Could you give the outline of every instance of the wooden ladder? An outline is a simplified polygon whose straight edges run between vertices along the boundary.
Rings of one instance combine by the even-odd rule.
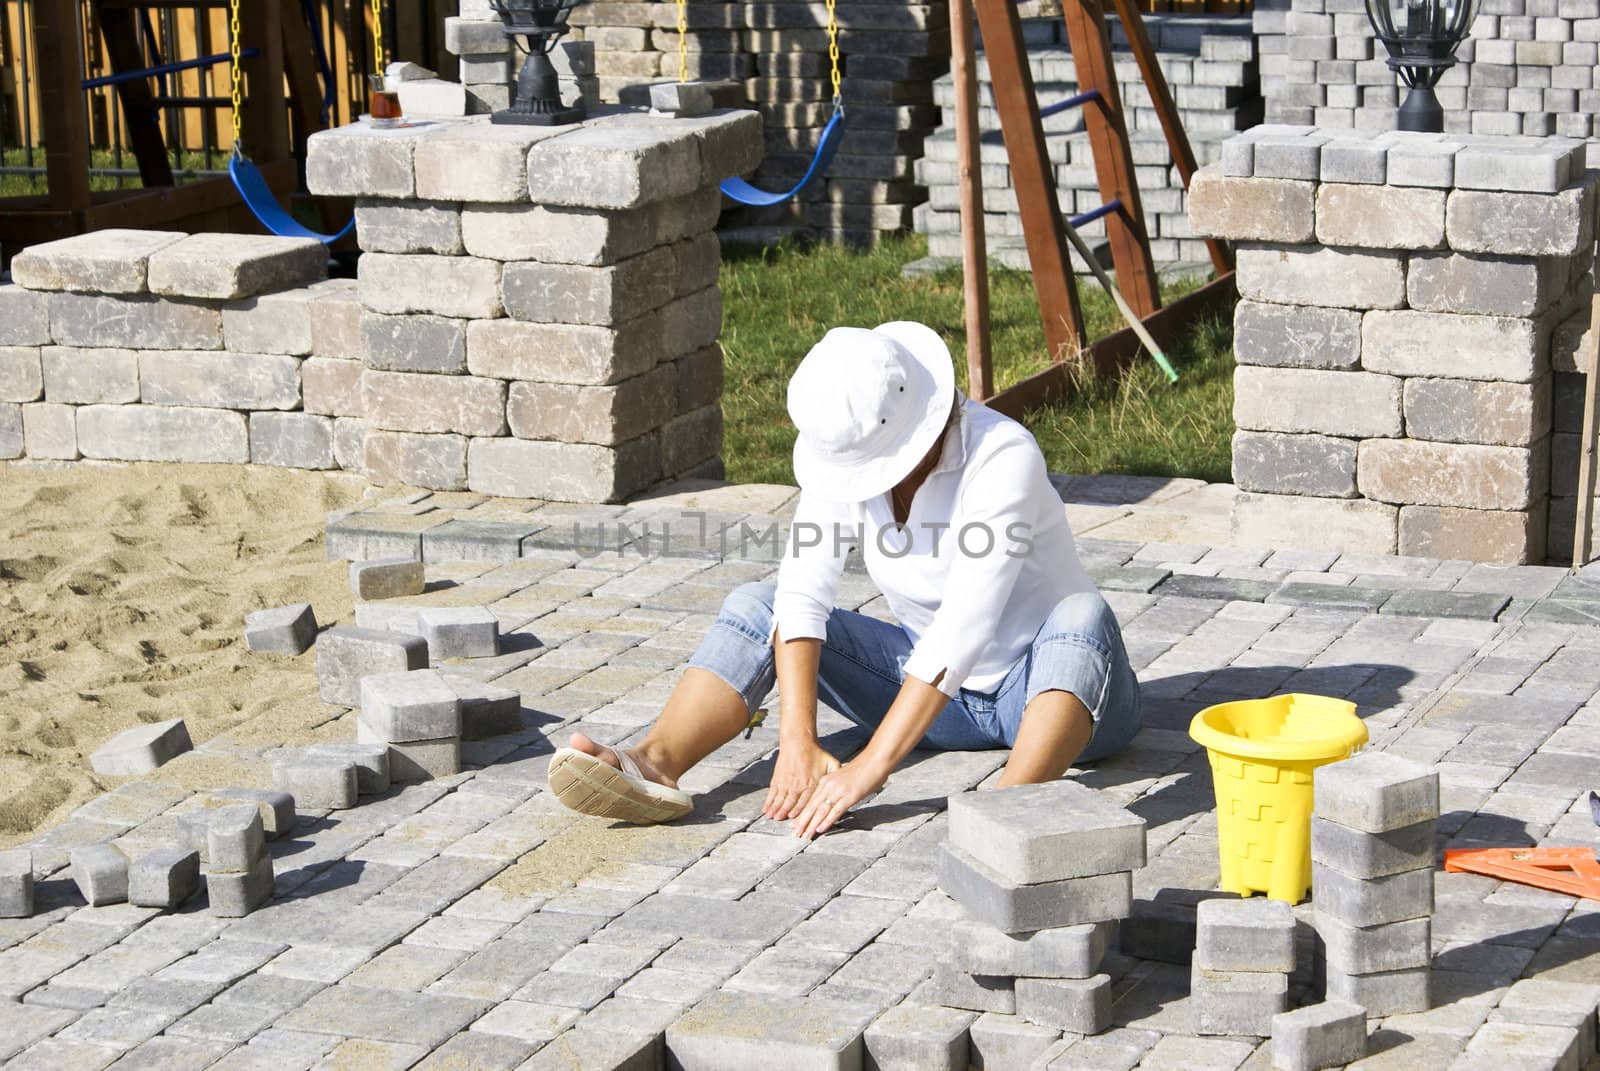
[[[1042,125],[1044,115],[1081,107],[1093,156],[1102,205],[1070,220],[1075,229],[1103,218],[1118,288],[1146,328],[1165,345],[1190,318],[1232,302],[1232,254],[1222,242],[1210,240],[1207,247],[1218,278],[1163,310],[1114,67],[1105,13],[1099,0],[1063,0],[1069,47],[1077,70],[1078,93],[1040,111],[1015,0],[952,0],[950,8],[967,308],[969,384],[974,396],[1011,415],[1070,392],[1069,362],[1087,359],[1097,374],[1115,374],[1136,356],[1139,341],[1127,329],[1089,346]],[[988,307],[977,128],[976,58],[971,23],[973,6],[981,32],[1052,367],[997,394],[993,394],[987,318]],[[1175,165],[1186,190],[1196,161],[1134,0],[1113,0],[1163,129]]]

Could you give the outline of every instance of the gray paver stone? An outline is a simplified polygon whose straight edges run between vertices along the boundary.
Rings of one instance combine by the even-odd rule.
[[[1494,621],[1512,600],[1509,595],[1490,593],[1405,590],[1394,593],[1379,609],[1380,614],[1413,616],[1434,619],[1445,618],[1490,621]]]
[[[1084,979],[1047,979],[1020,977],[1015,982],[1016,1014],[1029,1022],[1061,1031],[1089,1035],[1100,1033],[1111,1024],[1111,978],[1103,974]]]
[[[385,743],[400,743],[458,737],[462,734],[461,704],[456,692],[436,670],[424,669],[397,673],[376,674],[362,679],[359,722]]]
[[[1295,966],[1295,919],[1287,903],[1262,898],[1236,900],[1212,899],[1201,901],[1197,907],[1197,936],[1193,963],[1206,971],[1292,972]]]
[[[1313,861],[1312,890],[1318,912],[1354,926],[1374,926],[1430,916],[1434,909],[1434,877],[1432,869],[1418,869],[1378,878],[1358,878],[1349,876]]]
[[[34,882],[32,852],[27,849],[19,848],[0,852],[0,918],[29,918],[34,912]]]
[[[361,702],[361,679],[371,675],[421,669],[428,665],[427,645],[423,638],[369,629],[338,626],[321,633],[316,644],[319,693],[323,701],[347,707],[358,707]]]
[[[1288,1009],[1288,974],[1276,972],[1208,971],[1196,964],[1191,967],[1191,1001],[1196,1032],[1203,1035],[1268,1037],[1271,1033],[1273,1018]]]
[[[1431,819],[1378,834],[1366,833],[1314,815],[1311,821],[1311,850],[1314,863],[1349,877],[1361,879],[1378,878],[1431,867],[1434,863],[1434,845],[1437,822]]]
[[[313,282],[326,274],[327,254],[321,243],[313,239],[285,238],[260,235],[194,234],[151,253],[148,265],[148,285],[152,292],[169,296],[229,300],[249,297],[267,290],[285,289]]]
[[[258,807],[240,804],[217,809],[209,813],[206,828],[208,873],[246,873],[266,854],[264,828]]]
[[[389,761],[390,750],[384,745],[355,743],[314,744],[306,749],[309,754],[323,756],[350,763],[354,766],[357,780],[357,793],[362,796],[383,794],[390,788],[391,780]]]
[[[310,810],[354,808],[358,805],[360,777],[356,762],[345,756],[313,753],[308,750],[282,752],[272,762],[272,775],[275,788],[292,796],[299,807]]]
[[[862,1034],[873,1013],[853,1003],[811,996],[779,1001],[767,995],[724,991],[713,994],[667,1028],[665,1043],[672,1062],[685,1071],[744,1071],[755,1066],[772,1066],[804,1071],[842,1071],[862,1066]]]
[[[464,740],[481,740],[523,730],[521,692],[459,675],[444,673],[443,678],[454,691],[460,703],[461,735]]]
[[[133,294],[147,291],[147,261],[152,254],[186,238],[182,232],[150,231],[112,228],[30,246],[16,255],[11,265],[12,276],[19,286],[35,290],[70,291],[111,294]]]
[[[1348,759],[1319,768],[1314,778],[1315,816],[1367,833],[1384,833],[1437,818],[1439,811],[1439,780],[1437,771],[1412,761],[1380,751],[1367,751]]]
[[[711,85],[694,82],[683,83],[671,82],[652,84],[649,88],[650,105],[653,112],[688,118],[709,114],[713,107]]]
[[[72,876],[81,894],[91,907],[125,902],[128,892],[128,859],[120,849],[110,844],[96,844],[75,848],[71,854]]]
[[[130,865],[128,901],[136,906],[175,909],[198,891],[200,870],[199,853],[195,850],[180,848],[160,848],[136,858]]]
[[[1427,967],[1431,961],[1429,918],[1418,919],[1367,927],[1352,926],[1317,910],[1314,923],[1323,943],[1327,970],[1366,975]]]
[[[1365,1055],[1367,1043],[1366,1011],[1359,1005],[1332,1000],[1276,1015],[1271,1023],[1272,1065],[1281,1071],[1316,1071],[1351,1063]]]
[[[864,1035],[866,1066],[881,1071],[967,1071],[970,1051],[969,1028],[976,1016],[970,1012],[934,1005],[916,1004],[907,1002],[890,1009],[873,1022]]]
[[[454,658],[492,657],[499,654],[499,620],[487,607],[430,607],[419,610],[417,615],[420,632],[427,644],[430,658],[433,662]]]
[[[1510,1065],[1549,1067],[1559,1071],[1576,1071],[1592,1058],[1592,1052],[1580,1054],[1578,1044],[1579,1032],[1572,1028],[1498,1022],[1487,1022],[1467,1041],[1466,1056],[1480,1058],[1484,1066],[1503,1067]]]
[[[1132,893],[1131,875],[1128,871],[1024,885],[1011,881],[956,847],[942,844],[939,859],[939,886],[957,901],[975,918],[1007,933],[1029,932],[1052,927],[1072,926],[1127,917],[1131,909]]]
[[[1574,1027],[1580,1031],[1579,1046],[1582,1052],[1594,1052],[1599,1035],[1596,1028],[1596,1009],[1600,1004],[1600,985],[1535,978],[1516,981],[1507,991],[1499,1006],[1491,1014],[1491,1018],[1532,1025],[1553,1025]]]
[[[422,536],[422,555],[425,562],[484,561],[514,561],[521,557],[522,541],[540,529],[541,525],[531,522],[472,521],[455,519],[424,532]]]
[[[974,1068],[991,1070],[1031,1067],[1056,1045],[1059,1039],[1059,1031],[1027,1022],[1019,1016],[996,1013],[986,1013],[973,1023],[970,1029],[971,1059]]]
[[[393,742],[389,743],[391,778],[398,783],[414,783],[452,775],[461,772],[461,742],[459,736],[435,740]],[[358,722],[358,731],[362,728]]]
[[[242,788],[228,788],[211,793],[212,798],[224,806],[230,803],[248,803],[256,806],[261,816],[264,832],[269,839],[279,839],[294,830],[296,819],[296,802],[292,795],[283,791]]]
[[[983,923],[963,919],[955,924],[952,943],[952,961],[954,965],[973,974],[1041,978],[1087,978],[1096,974],[1116,928],[1111,922],[1045,929],[1016,935],[1005,933]]]
[[[144,725],[118,733],[90,755],[90,765],[95,772],[110,776],[129,776],[154,771],[171,759],[192,749],[192,744],[183,719],[171,720]]]
[[[972,975],[944,961],[936,964],[931,977],[919,995],[946,1008],[970,1010],[976,1012],[1001,1012],[1009,1014],[1015,1011],[1014,980],[1010,977]]]
[[[338,984],[322,991],[280,1020],[280,1025],[293,1030],[437,1047],[482,1015],[489,1008],[485,1002],[435,993],[415,994],[397,990],[381,990]]]
[[[1059,780],[1052,783],[954,795],[949,800],[950,844],[1017,884],[1032,884],[1135,870],[1146,863],[1145,822],[1098,791],[1071,781]]]
[[[298,656],[312,646],[316,638],[317,624],[311,605],[307,603],[298,603],[249,613],[245,619],[245,637],[248,650]]]
[[[213,915],[226,918],[240,918],[246,916],[270,900],[276,889],[272,859],[264,854],[244,872],[213,872],[208,869],[206,881],[210,910]]]
[[[353,593],[361,600],[377,600],[422,594],[425,589],[425,572],[423,562],[412,558],[391,558],[377,560],[352,562],[350,566],[350,582]]]

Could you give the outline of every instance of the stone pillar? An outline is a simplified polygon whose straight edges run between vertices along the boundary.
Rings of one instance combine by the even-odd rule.
[[[1235,313],[1235,480],[1240,489],[1233,522],[1240,541],[1511,563],[1540,562],[1546,554],[1552,417],[1551,339],[1558,324],[1589,304],[1593,288],[1595,176],[1585,171],[1583,142],[1515,137],[1446,140],[1436,135],[1324,133],[1314,128],[1263,127],[1225,142],[1222,163],[1201,169],[1190,190],[1195,232],[1236,241],[1240,300]]]
[[[697,119],[668,119],[628,111],[559,128],[496,126],[478,118],[385,131],[357,125],[314,135],[309,146],[308,187],[316,194],[356,198],[364,367],[360,375],[367,477],[374,482],[568,501],[616,501],[663,479],[720,472],[721,420],[719,245],[713,230],[720,206],[717,182],[755,166],[760,156],[760,121],[752,112],[724,112]]]

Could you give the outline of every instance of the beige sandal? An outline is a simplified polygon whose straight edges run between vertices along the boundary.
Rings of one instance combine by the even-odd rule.
[[[548,774],[549,789],[564,806],[583,814],[611,818],[637,824],[653,824],[671,821],[693,812],[693,799],[688,793],[652,782],[643,776],[637,764],[628,753],[618,748],[611,749],[622,766],[620,770],[601,759],[569,747],[560,747],[551,757]]]

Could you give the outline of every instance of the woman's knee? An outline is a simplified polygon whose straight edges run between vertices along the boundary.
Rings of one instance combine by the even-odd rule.
[[[1119,634],[1119,626],[1114,614],[1103,596],[1097,592],[1078,592],[1063,598],[1051,611],[1039,633],[1040,641],[1056,638],[1088,639],[1109,647],[1111,639]]]
[[[734,627],[759,639],[764,639],[770,635],[774,615],[775,583],[751,581],[736,586],[725,598],[718,616],[718,622]]]

